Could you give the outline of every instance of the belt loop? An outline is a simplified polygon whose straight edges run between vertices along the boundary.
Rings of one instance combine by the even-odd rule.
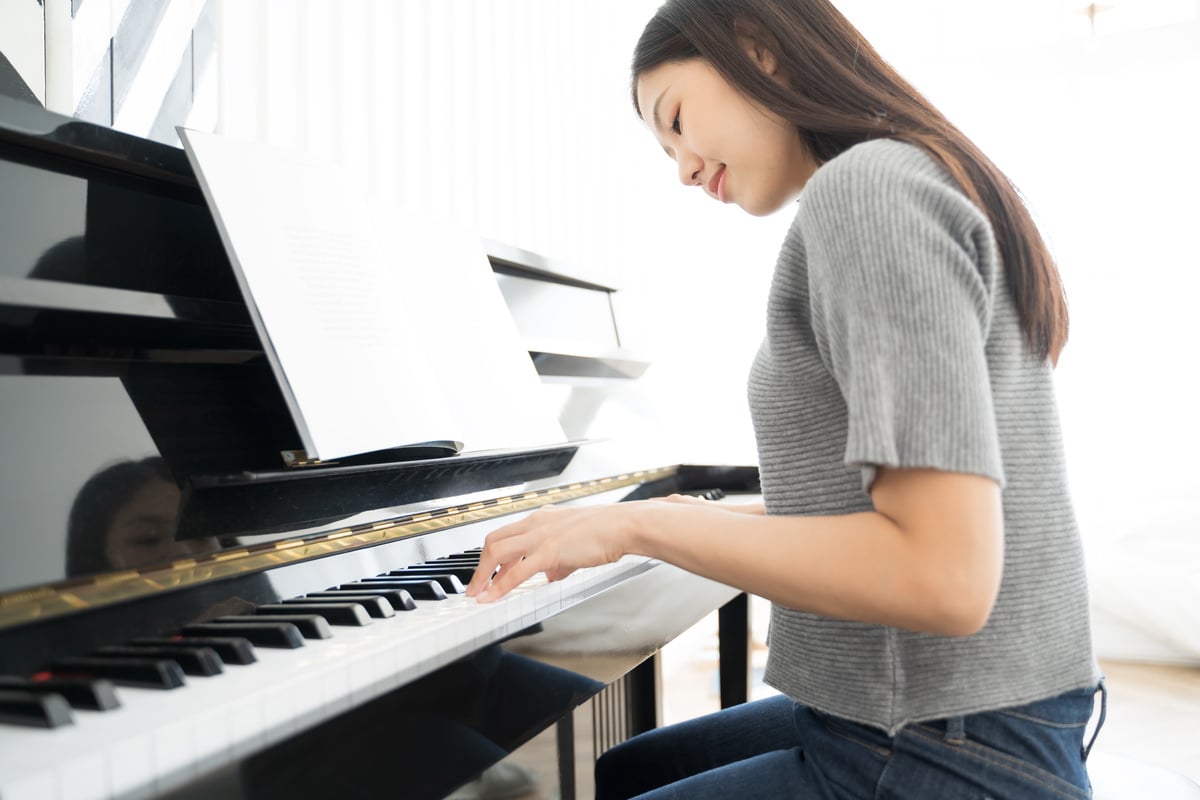
[[[1107,690],[1105,680],[1102,676],[1098,687],[1101,694],[1101,705],[1099,718],[1095,729],[1087,745],[1083,747],[1081,753],[1085,762],[1105,721],[1107,704]]]
[[[961,716],[945,718],[946,730],[944,740],[948,742],[962,742],[965,738],[965,717]]]

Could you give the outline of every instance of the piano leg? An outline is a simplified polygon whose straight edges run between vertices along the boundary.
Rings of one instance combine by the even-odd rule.
[[[558,761],[559,783],[559,800],[575,800],[576,773],[575,766],[575,740],[574,713],[568,713],[556,724],[556,745]]]
[[[719,679],[721,708],[727,708],[748,701],[750,670],[750,645],[749,598],[747,594],[741,593],[721,607],[718,613],[719,637]]]
[[[656,652],[632,670],[626,677],[627,736],[631,737],[658,727],[662,719],[661,664],[660,654]]]

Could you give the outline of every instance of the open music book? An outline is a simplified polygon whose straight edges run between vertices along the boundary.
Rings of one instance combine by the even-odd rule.
[[[479,238],[372,200],[337,166],[303,154],[180,128],[180,136],[212,212],[249,309],[309,457],[326,460],[428,442],[459,442],[469,451],[538,446],[563,442],[563,431],[539,390],[539,379],[501,295]]]

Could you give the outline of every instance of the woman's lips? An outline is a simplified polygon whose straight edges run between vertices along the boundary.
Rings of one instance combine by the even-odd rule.
[[[709,180],[708,188],[711,195],[715,196],[720,202],[724,203],[728,202],[725,195],[725,177],[726,169],[723,164]]]

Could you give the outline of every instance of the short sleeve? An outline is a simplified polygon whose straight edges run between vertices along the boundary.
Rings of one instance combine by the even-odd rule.
[[[983,475],[1003,485],[1004,479],[986,355],[997,268],[994,240],[988,220],[921,149],[897,142],[876,142],[854,148],[821,168],[804,191],[799,219],[807,246],[811,322],[821,358],[835,378],[847,407],[846,465],[863,469],[863,487],[869,491],[879,466],[918,467]]]

